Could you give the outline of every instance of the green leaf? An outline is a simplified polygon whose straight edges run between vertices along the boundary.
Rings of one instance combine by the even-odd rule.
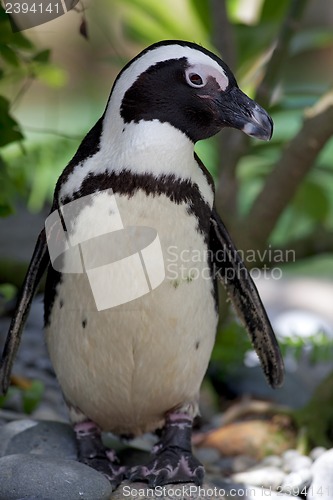
[[[40,403],[44,392],[44,384],[38,380],[34,380],[32,383],[30,388],[23,391],[22,393],[22,397],[23,409],[25,413],[30,414],[35,410]]]
[[[20,63],[20,61],[15,51],[8,46],[6,45],[0,45],[0,56],[9,64],[16,67],[19,67]]]
[[[20,130],[17,122],[10,116],[9,111],[9,101],[1,95],[0,98],[0,148],[10,143],[24,138]]]
[[[32,60],[36,62],[45,63],[49,62],[51,51],[50,49],[46,49],[36,54],[32,59]]]

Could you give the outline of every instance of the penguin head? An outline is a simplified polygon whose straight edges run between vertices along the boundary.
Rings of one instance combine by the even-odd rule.
[[[109,101],[109,106],[113,104],[114,111],[117,110],[124,125],[153,121],[168,124],[184,133],[193,143],[212,136],[225,127],[232,127],[241,130],[250,136],[265,140],[270,140],[274,124],[267,112],[240,90],[233,74],[226,64],[216,55],[200,46],[193,43],[181,41],[162,41],[149,47],[128,63],[116,79]]]

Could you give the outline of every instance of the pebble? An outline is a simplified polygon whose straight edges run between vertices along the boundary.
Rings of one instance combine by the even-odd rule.
[[[312,461],[310,457],[302,455],[299,454],[289,458],[289,459],[284,461],[283,466],[283,470],[288,473],[291,472],[297,472],[301,470],[308,469],[312,466]]]
[[[232,479],[237,483],[243,483],[247,485],[260,486],[258,487],[277,489],[283,482],[285,477],[285,473],[280,469],[276,467],[268,466],[260,466],[260,465],[255,468],[248,470],[244,472],[238,473],[232,475]]]
[[[314,448],[313,448],[309,454],[310,458],[314,461],[318,459],[327,449],[325,447],[319,446]]]
[[[311,469],[313,476],[313,480],[309,488],[307,500],[331,500],[333,497],[333,448],[321,454],[317,460],[313,464]]]
[[[281,457],[276,455],[272,455],[265,457],[261,462],[261,464],[266,466],[281,467],[283,462]]]
[[[31,498],[35,500],[106,500],[110,498],[111,492],[111,485],[104,476],[87,466],[76,461],[29,454],[17,454],[0,458],[0,500],[15,500]]]
[[[0,429],[0,443],[2,436],[7,445],[2,451],[2,456],[6,455],[21,454],[34,454],[67,459],[76,460],[77,456],[77,448],[74,433],[70,425],[63,423],[41,421],[27,427],[22,431],[11,435],[12,428],[9,429],[10,439],[5,439],[8,434],[7,428],[12,424],[7,424]]]
[[[300,453],[295,449],[289,449],[282,454],[282,460],[284,464],[286,464],[291,460],[295,459],[295,458],[300,456]]]
[[[1,457],[7,454],[7,449],[11,440],[18,434],[32,427],[36,426],[36,421],[29,419],[23,420],[16,420],[9,423],[5,424],[0,427],[0,457]]]
[[[296,495],[310,485],[313,477],[313,475],[310,469],[303,469],[296,472],[292,472],[287,475],[284,480],[281,486],[282,491],[288,492],[296,492]]]

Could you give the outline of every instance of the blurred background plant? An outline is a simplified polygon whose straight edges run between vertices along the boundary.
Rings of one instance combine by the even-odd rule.
[[[44,25],[19,33],[12,33],[8,17],[0,6],[0,216],[16,222],[14,212],[42,213],[41,221],[50,205],[56,179],[77,148],[80,140],[102,113],[113,79],[126,62],[145,46],[162,39],[182,39],[194,41],[220,54],[236,74],[240,87],[270,111],[275,124],[275,132],[269,144],[251,140],[238,132],[226,130],[217,136],[196,146],[197,152],[213,175],[216,182],[216,205],[237,245],[247,256],[250,249],[255,249],[255,258],[248,261],[249,267],[263,268],[270,273],[276,268],[285,276],[330,278],[333,271],[333,139],[333,4],[324,0],[168,0],[161,2],[153,0],[87,0],[79,3],[71,12]],[[212,372],[216,373],[216,365],[226,367],[216,378],[222,380],[229,366],[238,366],[249,347],[241,328],[229,313],[222,294],[223,321],[213,357]],[[14,293],[9,283],[19,284],[23,265],[8,248],[8,234],[5,229],[1,233],[0,282],[7,284],[2,289],[7,301]],[[332,352],[332,343],[325,328],[315,328],[306,339],[289,335],[279,338],[285,349],[291,348],[294,358],[302,355],[304,343],[312,346],[311,355]],[[40,228],[36,217],[28,232],[33,236],[26,245],[24,268],[32,250],[31,243]],[[24,232],[21,226],[15,233]]]

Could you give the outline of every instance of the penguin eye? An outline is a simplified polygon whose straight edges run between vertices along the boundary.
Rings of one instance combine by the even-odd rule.
[[[198,88],[203,87],[205,86],[206,82],[198,73],[192,72],[188,72],[190,73],[186,73],[186,78],[187,82],[190,86]]]

